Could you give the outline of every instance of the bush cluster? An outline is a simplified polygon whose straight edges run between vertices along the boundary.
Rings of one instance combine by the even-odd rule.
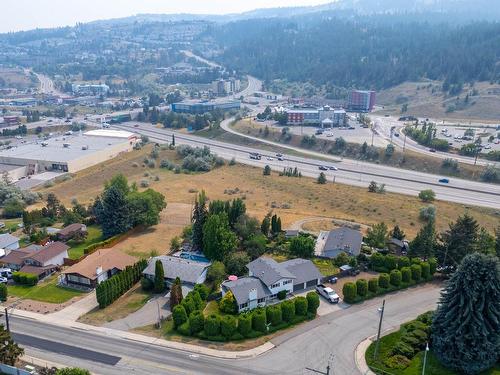
[[[96,251],[96,250],[110,247],[114,244],[120,239],[120,235],[116,235],[107,239],[106,240],[94,243],[85,247],[83,251],[85,255],[87,255],[91,254]]]
[[[32,286],[36,285],[38,282],[38,277],[35,275],[30,274],[21,272],[14,272],[13,275],[13,279],[15,282],[23,285]]]

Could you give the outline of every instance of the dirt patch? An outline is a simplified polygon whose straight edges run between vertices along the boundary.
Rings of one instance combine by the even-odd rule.
[[[58,304],[52,303],[41,302],[28,299],[23,299],[21,300],[17,297],[9,297],[6,303],[6,307],[14,308],[20,310],[38,313],[43,314],[48,314],[60,311],[65,308],[76,302],[85,296],[80,297],[75,297],[71,299],[66,302]]]
[[[348,227],[355,230],[358,230],[366,234],[366,232],[369,228],[369,226],[363,224],[351,222],[343,220],[333,219],[321,219],[317,220],[308,220],[304,222],[299,226],[299,230],[303,230],[309,232],[317,234],[321,231],[328,231],[342,227]]]
[[[372,278],[378,277],[379,273],[373,272],[374,271],[370,271],[366,272],[361,272],[358,276],[340,277],[337,282],[338,283],[333,284],[329,283],[326,284],[336,291],[336,292],[342,299],[344,298],[343,293],[343,287],[346,283],[351,282],[355,282],[360,279],[364,279],[368,280]]]

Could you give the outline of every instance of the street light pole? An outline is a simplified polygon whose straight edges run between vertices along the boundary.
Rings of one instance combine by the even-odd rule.
[[[384,298],[380,312],[380,318],[378,328],[377,339],[375,348],[374,353],[374,360],[376,360],[378,355],[379,346],[380,340],[381,330],[383,318],[385,307],[385,300]]]
[[[6,329],[9,333],[10,331],[10,326],[8,313],[8,309],[6,308],[5,307],[5,311],[6,325]]]
[[[425,375],[426,364],[427,358],[427,354],[429,350],[428,342],[427,341],[424,355],[424,358],[422,370],[422,375]]]

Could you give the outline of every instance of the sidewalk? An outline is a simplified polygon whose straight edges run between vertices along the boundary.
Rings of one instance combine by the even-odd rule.
[[[272,343],[268,342],[255,348],[243,351],[225,351],[189,344],[165,340],[110,328],[93,326],[68,320],[68,319],[61,320],[55,319],[49,315],[44,315],[31,312],[14,310],[11,315],[35,320],[69,328],[74,328],[108,337],[111,336],[132,341],[136,341],[145,344],[159,346],[172,349],[223,359],[233,359],[252,358],[260,355],[276,347]]]
[[[371,371],[366,362],[365,357],[365,353],[368,348],[373,341],[373,336],[368,338],[363,341],[357,346],[354,355],[355,353],[355,361],[358,368],[361,374],[366,375],[375,375],[375,373]]]
[[[79,317],[89,312],[98,306],[96,295],[95,291],[93,291],[80,300],[57,312],[45,315],[47,317],[53,319],[54,322],[59,322],[64,321],[73,322],[77,321]]]

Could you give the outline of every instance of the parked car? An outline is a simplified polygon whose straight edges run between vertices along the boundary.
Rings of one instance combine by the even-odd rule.
[[[445,178],[442,178],[441,180],[440,178],[438,182],[441,183],[447,183],[445,184],[449,183],[449,179]]]
[[[436,151],[436,149],[432,148],[430,149],[429,150],[429,151],[435,153]]]
[[[324,297],[325,299],[331,303],[338,303],[340,299],[338,295],[332,288],[328,287],[327,287],[323,284],[317,284],[316,289],[317,293]]]
[[[330,166],[329,169],[335,171],[339,170],[338,169],[338,168],[334,166]]]
[[[401,135],[398,133],[394,133],[394,136],[398,137]]]
[[[274,159],[271,157],[267,157],[268,162],[269,161],[273,161]]]
[[[328,171],[328,167],[324,166],[319,166],[319,170],[326,171]]]
[[[0,283],[2,284],[6,284],[8,283],[8,279],[5,277],[0,277]]]
[[[0,277],[7,278],[7,279],[11,279],[12,277],[12,270],[9,268],[0,268]]]

